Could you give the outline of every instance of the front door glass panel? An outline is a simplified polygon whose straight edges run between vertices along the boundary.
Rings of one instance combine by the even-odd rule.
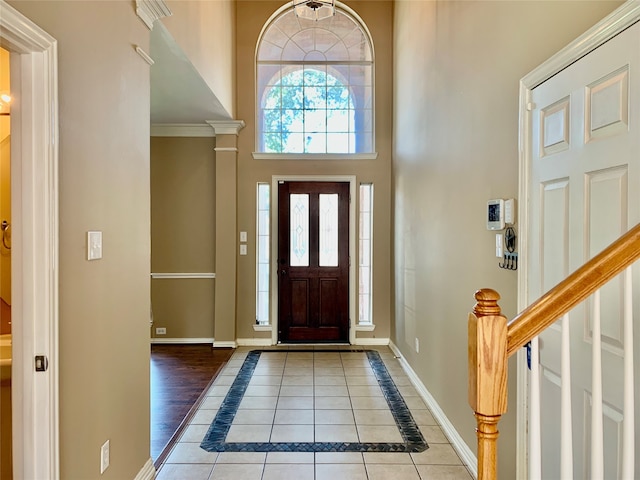
[[[319,194],[319,225],[320,229],[319,234],[319,265],[322,267],[338,267],[338,194]]]
[[[309,266],[309,194],[291,194],[290,201],[290,231],[291,235],[290,248],[290,266]]]

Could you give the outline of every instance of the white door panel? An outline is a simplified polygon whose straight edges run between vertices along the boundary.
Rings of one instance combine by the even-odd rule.
[[[532,90],[531,137],[531,163],[528,187],[530,194],[527,230],[529,234],[527,282],[529,299],[536,299],[640,221],[640,23],[637,23],[539,86]],[[602,398],[604,479],[620,478],[623,408],[624,334],[623,330],[624,280],[622,276],[601,289],[600,318],[600,334],[602,365]],[[595,313],[593,303],[589,300],[570,313],[571,375],[573,448],[573,478],[591,478],[591,442],[593,327]],[[561,376],[561,323],[557,322],[540,336],[542,431],[542,479],[560,479],[560,428],[559,407]],[[639,319],[640,281],[636,267],[634,271],[634,317]],[[640,372],[640,355],[635,355],[635,372]],[[635,346],[639,343],[640,326],[635,329]],[[640,415],[636,415],[636,432],[640,431]]]

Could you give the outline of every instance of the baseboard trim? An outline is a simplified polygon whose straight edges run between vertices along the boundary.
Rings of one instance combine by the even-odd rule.
[[[213,347],[216,348],[237,348],[238,344],[236,341],[213,341]]]
[[[156,475],[156,470],[154,466],[152,458],[149,458],[145,464],[133,480],[153,480]]]
[[[354,345],[369,346],[386,346],[390,345],[390,338],[358,338],[356,337]]]
[[[236,340],[237,346],[245,346],[256,347],[261,346],[263,347],[268,346],[272,346],[272,341],[271,337],[267,338],[239,338]]]
[[[152,344],[210,344],[214,345],[214,338],[151,338],[150,340]]]
[[[399,360],[401,365],[409,377],[415,388],[428,406],[436,420],[440,425],[451,444],[471,473],[474,478],[478,478],[477,462],[477,458],[469,447],[459,434],[442,409],[412,368],[406,360],[397,346],[390,340],[389,346]]]

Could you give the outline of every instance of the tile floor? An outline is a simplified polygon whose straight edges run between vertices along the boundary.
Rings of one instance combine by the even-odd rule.
[[[311,347],[292,346],[275,348],[261,355],[226,437],[226,442],[403,442],[402,438],[364,351],[351,351],[352,347]],[[430,448],[419,453],[357,452],[207,452],[200,446],[223,401],[251,348],[239,348],[213,384],[192,420],[158,472],[157,480],[396,480],[468,480],[472,478],[389,348],[383,347],[377,350]]]

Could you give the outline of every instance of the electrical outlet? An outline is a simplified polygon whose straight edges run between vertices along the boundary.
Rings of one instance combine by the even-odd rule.
[[[100,473],[102,474],[109,467],[110,459],[110,441],[108,440],[102,445],[101,450],[101,454]]]
[[[416,336],[415,341],[415,347],[416,353],[419,353],[419,340]]]
[[[166,328],[162,327],[158,327],[157,329],[156,327],[156,335],[166,335]]]

